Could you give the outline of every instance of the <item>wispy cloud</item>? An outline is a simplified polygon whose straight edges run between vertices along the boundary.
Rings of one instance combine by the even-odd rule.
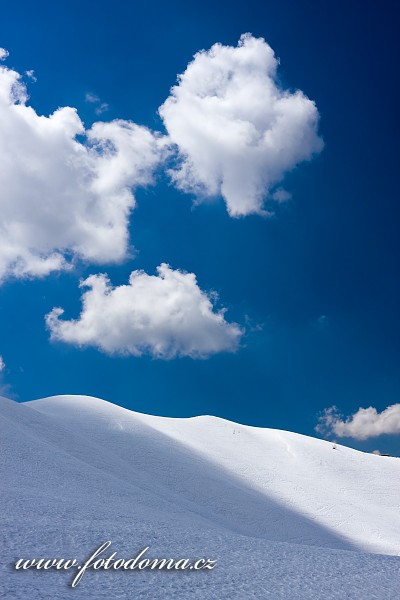
[[[26,76],[34,82],[38,81],[37,80],[34,70],[30,69],[32,70],[28,70],[25,72]]]
[[[98,96],[90,92],[87,92],[85,96],[85,101],[89,103],[96,103],[100,102],[100,100]]]
[[[102,114],[107,111],[109,107],[108,103],[104,102],[102,102],[100,98],[95,94],[88,92],[85,96],[85,101],[91,104],[92,104],[96,105],[95,109],[95,113],[98,115]]]

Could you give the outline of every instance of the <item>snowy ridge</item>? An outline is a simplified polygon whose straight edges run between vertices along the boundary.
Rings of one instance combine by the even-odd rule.
[[[221,598],[262,598],[268,582],[274,598],[312,598],[325,585],[325,598],[336,598],[331,582],[312,573],[318,566],[332,577],[340,565],[347,565],[341,577],[354,592],[349,598],[375,598],[358,589],[357,574],[365,569],[374,585],[386,590],[384,598],[390,598],[397,585],[399,558],[371,555],[362,552],[400,555],[400,460],[363,453],[338,445],[290,432],[244,426],[211,416],[179,419],[142,415],[99,399],[80,396],[58,396],[21,404],[0,398],[2,505],[3,528],[9,556],[58,556],[84,555],[105,538],[112,540],[120,554],[134,551],[144,546],[156,547],[157,554],[214,555],[223,565],[206,578],[197,576],[198,590],[186,576],[168,577],[170,588],[159,590],[160,578],[152,574],[140,579],[142,598],[186,597],[189,589],[192,597]],[[71,591],[60,574],[8,573],[10,598],[42,597],[44,582],[51,582],[54,596],[68,598]],[[91,582],[99,588],[74,592],[76,598],[107,597],[105,585],[122,586],[120,598],[128,598],[127,577],[93,572]],[[300,588],[288,596],[288,573],[276,580],[275,567],[299,561],[303,576]],[[242,552],[251,557],[251,566],[243,564]],[[215,593],[215,585],[221,585],[221,595]],[[265,574],[266,564],[272,571]],[[146,595],[149,584],[153,591]]]
[[[330,538],[329,530],[351,545],[367,551],[394,554],[400,553],[400,461],[395,458],[385,458],[360,452],[336,444],[335,451],[331,443],[289,432],[244,426],[219,418],[207,416],[184,419],[167,418],[140,414],[98,399],[78,396],[60,396],[26,403],[32,408],[54,419],[125,460],[129,451],[140,460],[140,473],[145,462],[146,476],[151,481],[157,481],[201,506],[207,506],[218,521],[218,507],[226,496],[230,478],[255,496],[252,514],[255,531],[244,513],[240,518],[242,533],[293,542],[342,547],[347,546]],[[285,530],[275,531],[263,514],[269,499],[277,502],[276,506],[268,505],[269,511],[279,512],[281,506],[296,512],[297,522],[301,515],[327,528],[326,534],[321,536],[318,530],[305,533],[306,527],[294,530],[285,513]],[[206,478],[214,482],[216,504],[209,498],[210,486],[205,484]],[[236,523],[235,507],[232,502],[232,515]],[[174,470],[183,475],[178,482]],[[192,465],[197,465],[194,478]],[[136,465],[131,465],[136,476]],[[243,508],[238,500],[237,509]]]

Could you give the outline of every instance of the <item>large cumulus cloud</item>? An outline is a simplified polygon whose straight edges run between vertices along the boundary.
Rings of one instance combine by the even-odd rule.
[[[172,90],[169,97],[159,110],[171,140],[179,150],[181,164],[170,172],[176,186],[182,190],[195,193],[198,197],[222,195],[232,216],[263,213],[266,199],[280,198],[282,193],[275,194],[274,186],[281,181],[285,173],[303,161],[308,160],[322,149],[323,143],[317,132],[319,115],[315,103],[298,90],[293,92],[281,88],[276,77],[278,62],[271,47],[262,39],[247,34],[242,36],[237,47],[215,44],[210,50],[197,53]]]
[[[53,271],[67,268],[76,257],[96,263],[118,262],[126,256],[129,246],[128,225],[129,215],[135,204],[133,192],[135,187],[150,184],[155,166],[159,163],[163,144],[162,139],[144,127],[125,121],[97,122],[87,131],[75,109],[68,107],[60,108],[48,117],[40,115],[28,104],[27,91],[20,75],[14,70],[0,66],[0,280],[8,275],[25,276],[43,276]],[[1,51],[0,58],[7,58],[7,51]]]

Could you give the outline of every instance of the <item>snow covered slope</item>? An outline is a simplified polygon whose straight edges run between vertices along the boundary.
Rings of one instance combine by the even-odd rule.
[[[232,530],[269,539],[331,547],[356,547],[369,551],[391,554],[400,554],[400,460],[363,453],[338,445],[335,450],[331,443],[289,432],[243,426],[216,417],[200,417],[188,419],[175,419],[143,415],[95,398],[62,396],[26,403],[31,407],[94,443],[119,461],[118,473],[122,479],[129,477],[149,489],[157,482],[158,489],[166,497],[185,499],[193,510]],[[111,470],[116,474],[116,463],[111,459]],[[104,460],[99,452],[100,463]]]
[[[370,455],[297,434],[244,426],[214,417],[174,419],[138,414],[98,399],[79,396],[59,396],[22,404],[0,399],[1,469],[1,506],[6,598],[183,598],[344,598],[397,598],[400,558],[365,553],[400,555],[400,459]],[[112,540],[117,556],[128,557],[148,545],[156,556],[208,557],[217,559],[219,565],[210,573],[142,573],[138,575],[106,572],[90,573],[76,590],[67,586],[68,574],[12,571],[9,566],[16,558],[51,557],[83,558],[105,540]]]

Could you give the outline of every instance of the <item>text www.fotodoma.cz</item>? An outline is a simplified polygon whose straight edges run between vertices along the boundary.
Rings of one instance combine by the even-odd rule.
[[[120,558],[116,559],[116,552],[114,552],[107,558],[99,558],[111,545],[112,541],[107,541],[96,550],[92,554],[81,566],[76,559],[22,559],[18,559],[14,565],[16,570],[27,570],[31,569],[42,570],[46,570],[55,569],[61,571],[72,569],[78,571],[71,583],[71,587],[76,587],[80,582],[85,572],[90,569],[99,570],[164,570],[212,570],[216,564],[216,560],[207,559],[203,558],[192,561],[186,558],[176,560],[171,558],[154,559],[144,558],[150,547],[146,547],[138,553],[135,557],[127,559]]]

